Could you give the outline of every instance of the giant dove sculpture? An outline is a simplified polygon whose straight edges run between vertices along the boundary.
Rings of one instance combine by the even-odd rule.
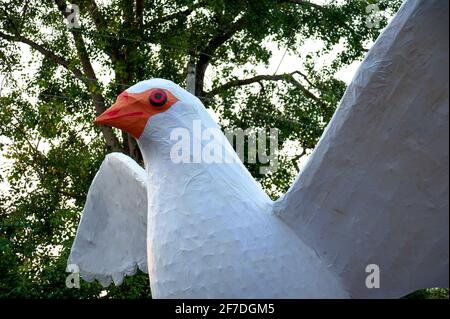
[[[97,123],[122,129],[136,137],[145,161],[145,170],[130,158],[119,153],[107,156],[92,184],[68,263],[78,265],[82,277],[89,281],[97,279],[105,286],[122,283],[124,276],[133,275],[138,268],[149,274],[153,298],[398,298],[420,288],[449,286],[449,125],[448,1],[435,0],[411,1],[405,3],[365,58],[313,153],[288,192],[276,201],[272,201],[248,172],[223,134],[213,140],[234,163],[173,163],[170,153],[176,141],[169,138],[174,129],[183,128],[192,133],[194,123],[201,123],[202,130],[219,127],[198,99],[172,82],[160,79],[139,82],[121,94],[114,105],[97,119]],[[367,287],[367,269],[372,264],[379,270],[379,287]]]

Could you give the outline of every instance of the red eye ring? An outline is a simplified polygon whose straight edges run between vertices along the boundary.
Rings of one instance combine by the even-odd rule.
[[[149,97],[149,101],[152,106],[156,107],[160,107],[164,106],[167,102],[168,101],[168,97],[167,93],[163,90],[159,89],[152,91]]]

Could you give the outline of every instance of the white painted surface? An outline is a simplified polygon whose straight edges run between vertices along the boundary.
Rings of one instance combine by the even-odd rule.
[[[340,278],[352,297],[398,297],[420,288],[435,287],[448,287],[449,222],[448,203],[449,186],[448,77],[448,1],[428,0],[424,1],[408,1],[369,53],[344,96],[340,106],[307,164],[288,193],[275,204],[275,211],[310,247],[314,247],[320,256]],[[365,267],[370,264],[378,264],[381,272],[381,288],[369,290],[365,285]]]
[[[139,142],[146,164],[146,176],[125,159],[113,164],[116,154],[108,158],[92,186],[85,211],[69,262],[78,264],[88,279],[99,278],[107,285],[110,276],[120,279],[123,273],[132,273],[136,263],[141,264],[145,256],[142,227],[146,225],[142,213],[146,203],[141,180],[146,179],[148,187],[147,247],[148,267],[152,292],[154,298],[330,298],[399,297],[418,288],[448,285],[448,1],[413,1],[407,2],[367,56],[313,155],[289,192],[274,205],[240,162],[232,164],[174,164],[170,159],[170,149],[175,142],[169,139],[172,129],[182,127],[192,130],[192,120],[201,120],[204,128],[216,128],[216,124],[199,100],[171,82],[157,79],[141,82],[128,90],[135,93],[154,88],[163,88],[171,91],[180,101],[167,111],[151,118]],[[380,265],[380,289],[366,289],[366,270],[368,264]],[[230,156],[237,157],[225,137],[215,142],[225,148]]]
[[[147,193],[145,183],[145,171],[130,158],[122,154],[113,153],[107,156],[95,178],[88,194],[86,204],[69,259],[68,264],[75,264],[79,266],[82,278],[88,281],[96,279],[104,286],[108,286],[113,280],[116,285],[121,285],[124,275],[135,275],[137,268],[147,273],[146,242],[147,206]]]

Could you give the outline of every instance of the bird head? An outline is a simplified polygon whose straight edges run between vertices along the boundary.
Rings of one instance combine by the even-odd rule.
[[[118,128],[130,134],[136,139],[144,157],[149,160],[151,156],[170,154],[173,145],[179,142],[171,137],[181,130],[190,134],[186,140],[193,141],[195,128],[200,122],[202,132],[207,129],[213,128],[220,131],[218,124],[207,110],[199,99],[171,81],[160,79],[153,79],[140,82],[129,88],[118,96],[116,103],[109,108],[95,120],[96,124]]]
[[[155,79],[141,82],[131,87],[119,95],[115,104],[108,109],[95,120],[96,124],[114,127],[129,133],[138,140],[142,137],[150,120],[166,113],[177,104],[190,104],[185,101],[194,101],[195,97],[191,95],[180,87],[169,81],[158,79]],[[196,108],[192,107],[191,111]]]

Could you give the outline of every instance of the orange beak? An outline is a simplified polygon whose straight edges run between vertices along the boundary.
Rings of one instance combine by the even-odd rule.
[[[155,90],[150,90],[142,93],[135,94],[124,92],[118,97],[116,103],[97,118],[94,123],[96,124],[109,126],[117,128],[131,134],[134,138],[139,139],[142,134],[143,133],[148,121],[152,116],[165,111],[178,101],[169,91],[164,91],[167,95],[167,102],[163,105],[154,106],[149,99],[152,94]]]

